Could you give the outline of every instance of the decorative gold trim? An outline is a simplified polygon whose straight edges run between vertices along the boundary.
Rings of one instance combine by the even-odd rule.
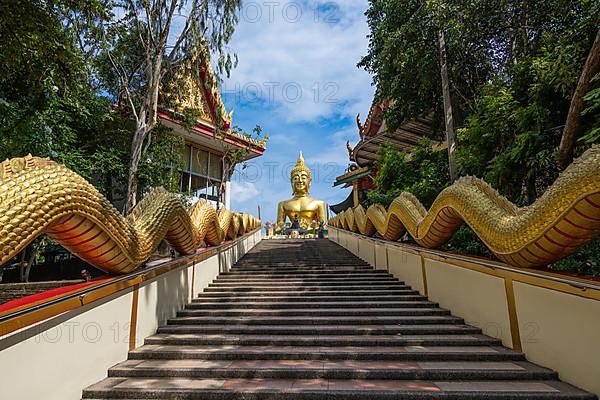
[[[521,270],[504,263],[466,256],[443,252],[439,250],[435,250],[411,246],[397,242],[390,242],[379,239],[374,239],[355,233],[329,226],[329,229],[342,231],[350,235],[378,241],[387,247],[395,247],[398,251],[416,255],[422,255],[425,260],[438,261],[504,279],[509,278],[514,281],[581,297],[600,301],[600,282],[546,271],[525,269]]]
[[[26,314],[9,320],[4,322],[0,323],[0,336],[5,335],[24,328],[39,322],[56,316],[65,312],[80,308],[86,305],[131,287],[136,283],[141,281],[140,277],[135,277],[130,280],[117,282],[113,285],[106,286],[78,297],[74,297]],[[11,310],[2,314],[7,315],[15,312],[15,310]]]
[[[254,234],[261,229],[257,228],[249,233],[217,248],[211,248],[200,252],[193,256],[184,256],[174,260],[170,260],[161,265],[152,267],[147,271],[140,271],[131,273],[131,278],[123,277],[114,277],[115,282],[106,284],[99,288],[86,288],[87,293],[83,296],[66,298],[74,293],[69,293],[47,300],[55,303],[9,319],[0,323],[0,336],[6,335],[44,320],[55,317],[60,314],[80,308],[86,305],[145,282],[174,270],[188,266],[194,263],[198,263],[235,246],[250,235]],[[31,307],[29,304],[20,308],[0,313],[0,317],[7,316]],[[35,305],[38,307],[44,303]]]
[[[339,181],[358,174],[369,171],[369,167],[367,166],[365,167],[360,167],[352,171],[350,171],[344,174],[337,177],[336,176],[336,181]]]
[[[307,174],[309,180],[313,179],[312,178],[312,174],[310,170],[306,165],[303,156],[302,152],[300,151],[295,165],[290,171],[290,178],[292,179],[294,175],[298,174],[303,172]]]
[[[509,318],[511,335],[513,350],[521,352],[522,350],[522,345],[520,335],[519,324],[516,306],[515,296],[514,291],[513,280],[509,278],[504,278],[505,287],[505,291]]]
[[[139,284],[135,284],[133,287],[132,299],[131,314],[129,330],[129,351],[130,351],[136,348],[137,340],[137,326],[138,314],[139,292]]]
[[[424,256],[421,254],[419,254],[421,262],[421,266],[422,278],[423,284],[424,296],[428,296],[428,292],[427,273],[426,266]]]

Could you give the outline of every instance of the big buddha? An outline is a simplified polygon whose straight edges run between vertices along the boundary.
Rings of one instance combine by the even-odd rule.
[[[285,223],[287,217],[291,223],[297,217],[301,226],[306,227],[313,221],[319,222],[323,221],[327,221],[326,202],[308,197],[310,192],[311,178],[311,172],[305,163],[301,151],[300,153],[297,162],[290,174],[291,185],[293,194],[293,198],[280,202],[278,206],[277,221],[280,224]]]

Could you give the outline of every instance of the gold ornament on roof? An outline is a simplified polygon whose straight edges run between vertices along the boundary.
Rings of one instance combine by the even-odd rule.
[[[600,233],[600,147],[596,146],[587,151],[564,171],[539,199],[529,206],[520,208],[501,195],[483,180],[473,177],[463,177],[440,193],[428,211],[415,196],[406,192],[396,197],[387,210],[379,204],[370,206],[366,211],[360,206],[346,210],[329,221],[332,226],[371,236],[377,233],[387,240],[396,241],[407,231],[419,245],[428,248],[439,247],[448,241],[463,223],[467,223],[490,250],[501,260],[513,266],[526,267],[545,266],[573,253]]]
[[[0,166],[0,266],[13,258],[38,236],[47,234],[68,250],[93,266],[110,273],[124,273],[131,272],[146,261],[164,239],[181,254],[193,254],[202,243],[213,246],[220,244],[227,238],[232,239],[260,226],[260,221],[247,214],[235,214],[223,208],[217,212],[206,200],[200,200],[187,211],[177,196],[162,189],[155,189],[138,203],[129,215],[124,218],[97,189],[83,178],[66,167],[51,160],[29,156],[4,161]]]

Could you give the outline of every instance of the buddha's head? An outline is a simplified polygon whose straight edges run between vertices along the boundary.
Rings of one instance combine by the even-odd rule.
[[[301,151],[298,157],[297,163],[291,171],[290,176],[292,189],[294,196],[301,196],[308,195],[310,191],[311,177],[311,173],[309,169],[306,165],[303,158]]]

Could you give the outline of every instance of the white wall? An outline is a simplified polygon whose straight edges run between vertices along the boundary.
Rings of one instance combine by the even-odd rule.
[[[129,287],[124,290],[74,310],[56,316],[34,326],[0,337],[0,398],[14,400],[76,400],[81,398],[82,389],[106,377],[107,371],[110,367],[126,359],[129,348],[129,337],[134,299],[134,287]],[[261,232],[259,230],[232,247],[203,261],[186,265],[143,282],[139,285],[137,302],[136,347],[142,345],[144,338],[155,333],[158,326],[163,324],[212,281],[220,272],[229,270],[232,264],[261,240]]]
[[[19,400],[47,399],[49,400],[80,399],[82,389],[104,378],[109,367],[127,358],[132,300],[132,287],[125,291],[79,309],[54,318],[0,340],[0,364],[2,368],[0,375],[0,390],[4,399]]]
[[[452,260],[441,253],[418,252],[418,248],[406,248],[390,242],[368,238],[330,227],[330,239],[356,254],[378,269],[386,269],[396,277],[471,324],[480,327],[484,334],[501,339],[503,344],[508,347],[520,346],[530,361],[557,371],[561,379],[600,396],[600,317],[600,291],[578,289],[567,283],[560,283],[550,278],[551,274],[540,273],[535,277],[512,270],[493,269],[477,264],[475,259]],[[375,262],[371,262],[372,242],[375,242]]]

